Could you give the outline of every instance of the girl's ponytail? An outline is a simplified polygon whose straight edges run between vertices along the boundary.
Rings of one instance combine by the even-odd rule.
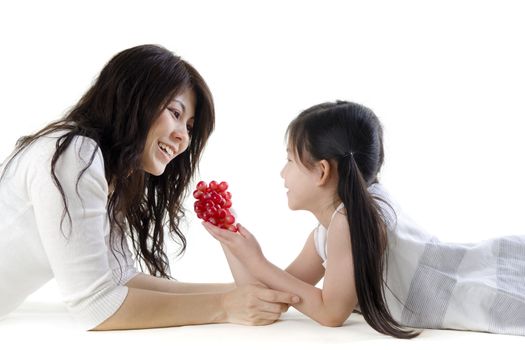
[[[383,277],[387,244],[387,228],[378,204],[368,190],[368,186],[377,182],[377,176],[383,163],[384,157],[382,134],[382,127],[377,117],[370,109],[355,103],[343,101],[325,103],[314,106],[304,111],[290,123],[287,131],[289,146],[297,152],[300,162],[311,169],[315,162],[321,160],[328,160],[337,165],[338,179],[337,192],[346,209],[351,239],[356,290],[361,311],[366,321],[378,332],[400,338],[412,338],[420,334],[416,331],[404,329],[390,314],[385,297]]]
[[[338,160],[338,173],[339,177],[338,194],[346,209],[350,229],[356,289],[359,305],[363,316],[369,325],[379,332],[399,338],[412,338],[418,335],[416,331],[406,330],[393,319],[386,305],[383,284],[384,253],[387,245],[386,226],[380,214],[378,205],[369,192],[367,183],[362,175],[355,158],[361,156],[357,153],[346,153]]]

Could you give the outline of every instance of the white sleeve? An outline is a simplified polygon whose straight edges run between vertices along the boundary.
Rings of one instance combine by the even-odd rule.
[[[84,329],[92,329],[116,312],[126,297],[128,291],[127,287],[117,284],[113,278],[108,256],[109,251],[106,241],[110,229],[106,209],[108,191],[101,150],[97,151],[92,163],[82,175],[77,186],[77,179],[80,173],[87,165],[96,146],[93,140],[81,137],[76,137],[61,156],[56,164],[55,172],[64,192],[71,220],[66,214],[62,222],[64,206],[62,197],[50,174],[50,159],[40,159],[31,171],[28,180],[28,187],[34,211],[41,242],[65,303],[72,314]]]
[[[124,235],[124,240],[120,235],[115,235],[111,242],[108,235],[106,238],[107,245],[112,247],[112,249],[108,251],[108,257],[111,270],[112,268],[113,277],[117,284],[124,285],[128,283],[132,278],[136,276],[139,272],[136,267],[135,260],[128,246],[128,242]]]

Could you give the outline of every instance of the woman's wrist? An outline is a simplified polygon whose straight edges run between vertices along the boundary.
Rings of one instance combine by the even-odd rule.
[[[225,300],[226,297],[229,292],[224,292],[222,293],[218,293],[217,296],[216,300],[217,306],[217,315],[214,323],[227,323],[228,321],[228,314],[226,305]]]
[[[218,294],[218,310],[217,322],[215,323],[230,323],[231,321],[229,316],[230,316],[229,298],[231,297],[232,291],[228,291],[230,292],[226,292]]]

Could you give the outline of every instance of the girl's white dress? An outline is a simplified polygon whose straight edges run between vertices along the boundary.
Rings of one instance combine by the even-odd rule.
[[[386,253],[385,286],[386,301],[392,315],[401,324],[412,327],[469,330],[508,334],[525,335],[525,236],[508,236],[469,244],[445,243],[426,233],[413,222],[389,196],[384,187],[378,183],[369,187],[369,191],[374,197],[383,199],[377,201],[382,209],[388,229],[388,248]],[[314,234],[317,252],[325,263],[330,254],[326,249],[326,228],[320,225]]]

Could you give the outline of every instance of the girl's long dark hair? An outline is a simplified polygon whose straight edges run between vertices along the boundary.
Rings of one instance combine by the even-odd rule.
[[[338,176],[338,184],[337,191],[339,198],[345,205],[350,230],[356,290],[360,309],[367,323],[379,332],[399,338],[411,338],[420,334],[414,331],[405,329],[391,316],[386,304],[383,278],[385,254],[387,243],[386,225],[378,205],[368,190],[369,185],[378,182],[377,175],[382,165],[384,158],[381,124],[375,114],[369,109],[356,103],[338,101],[334,103],[325,103],[314,106],[302,112],[289,126],[287,132],[289,145],[294,149],[300,161],[307,167],[311,167],[315,161],[326,160],[337,166]]]
[[[169,278],[169,262],[165,251],[164,240],[166,225],[170,233],[177,236],[181,255],[186,247],[186,240],[178,225],[184,214],[182,203],[204,147],[214,127],[214,106],[211,92],[201,75],[188,63],[164,48],[156,45],[142,45],[125,50],[119,53],[108,62],[92,86],[72,109],[61,119],[48,125],[34,134],[21,138],[18,142],[14,153],[9,162],[40,137],[58,131],[63,131],[56,143],[56,150],[51,161],[51,175],[62,196],[65,208],[63,221],[66,215],[71,219],[62,187],[55,173],[55,166],[61,155],[77,135],[93,139],[97,144],[89,163],[77,178],[77,184],[82,174],[91,164],[97,151],[101,150],[104,160],[106,181],[115,189],[109,195],[107,209],[111,228],[110,239],[115,240],[114,231],[127,232],[139,261],[154,275]],[[141,158],[149,128],[174,96],[190,88],[196,95],[195,119],[188,149],[169,163],[161,176],[154,176],[144,172],[141,165]]]

